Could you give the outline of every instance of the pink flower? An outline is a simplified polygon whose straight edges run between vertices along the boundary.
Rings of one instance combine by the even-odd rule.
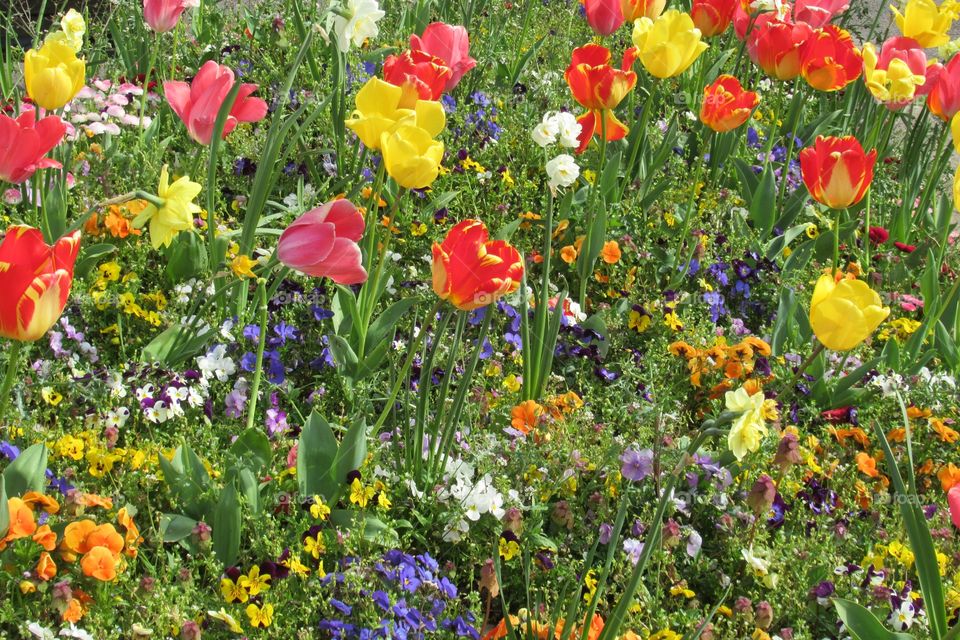
[[[363,235],[365,226],[363,216],[353,204],[346,199],[332,201],[305,213],[284,230],[278,242],[277,257],[284,264],[305,274],[317,277],[328,277],[336,283],[346,285],[364,283],[368,276],[362,265],[361,251],[357,243]]]
[[[151,30],[157,33],[168,32],[176,26],[183,11],[187,8],[195,5],[189,0],[143,0],[143,6],[144,18]]]
[[[35,122],[35,113],[32,109],[23,112],[16,120],[0,113],[0,180],[16,184],[21,183],[28,179],[40,168],[61,168],[61,163],[44,156],[60,143],[66,131],[66,124],[57,116],[49,116]]]
[[[585,9],[587,21],[592,29],[600,35],[609,35],[615,32],[624,22],[624,17],[621,5],[620,0],[585,0]]]
[[[210,144],[217,115],[235,82],[233,71],[226,66],[220,65],[213,61],[208,61],[201,68],[190,84],[179,81],[168,81],[164,83],[164,95],[174,111],[186,125],[191,138],[203,145]],[[249,96],[258,88],[256,84],[242,84],[224,127],[223,132],[224,138],[237,127],[238,122],[255,122],[261,120],[267,113],[267,104],[264,100]]]
[[[476,66],[476,60],[469,56],[469,39],[466,29],[462,26],[454,26],[439,22],[434,22],[427,26],[422,36],[412,35],[410,39],[410,48],[414,50],[420,50],[445,61],[452,73],[445,86],[445,91],[449,92],[458,84],[463,75]]]
[[[834,17],[843,12],[850,6],[847,0],[796,0],[793,8],[794,20],[805,22],[815,29],[820,28],[828,24]]]
[[[958,528],[960,528],[960,485],[954,485],[948,492],[947,496],[950,514],[953,524]]]
[[[900,297],[900,303],[901,308],[909,312],[912,312],[917,310],[923,308],[924,304],[922,299],[916,297],[908,294],[905,294]]]

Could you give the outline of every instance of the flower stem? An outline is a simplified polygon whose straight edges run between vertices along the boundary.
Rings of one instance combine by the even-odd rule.
[[[5,422],[7,407],[11,389],[18,369],[23,346],[23,342],[14,340],[8,352],[7,368],[0,389],[0,425]]]
[[[255,369],[250,391],[250,400],[247,421],[247,429],[253,428],[254,424],[260,384],[262,376],[262,368],[267,332],[267,306],[266,283],[265,279],[259,278],[257,285],[259,318],[258,322],[260,328]]]

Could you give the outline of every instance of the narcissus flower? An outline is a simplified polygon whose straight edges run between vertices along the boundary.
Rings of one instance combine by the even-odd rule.
[[[621,0],[621,8],[625,21],[629,22],[633,22],[638,19],[644,17],[654,20],[662,14],[666,5],[666,0]]]
[[[694,24],[701,32],[703,37],[712,37],[724,33],[729,27],[732,21],[734,13],[741,0],[693,0],[690,14]]]
[[[602,118],[605,123],[606,140],[618,140],[627,135],[628,128],[615,117],[613,110],[633,88],[637,79],[636,74],[628,69],[633,59],[628,51],[619,70],[610,65],[611,53],[607,48],[596,44],[589,44],[573,50],[571,62],[565,72],[565,78],[576,101],[589,111],[576,119],[582,127],[579,138],[580,144],[576,153],[582,153],[588,145],[595,132],[603,132]]]
[[[419,50],[442,60],[451,71],[451,75],[447,80],[443,91],[450,92],[455,88],[465,74],[476,66],[476,60],[469,56],[469,38],[466,29],[462,26],[455,26],[440,22],[435,22],[428,25],[421,36],[411,35],[410,40],[410,49]]]
[[[873,170],[877,155],[876,149],[866,154],[859,141],[854,136],[838,137],[818,136],[813,146],[805,149],[799,154],[802,178],[813,198],[822,204],[835,209],[844,209],[857,203],[862,199],[870,185],[873,177]]]
[[[717,132],[725,132],[730,131],[744,124],[749,118],[753,109],[760,103],[757,93],[744,90],[738,79],[730,75],[721,75],[712,84],[705,87],[700,114],[701,121],[711,129]]]
[[[60,239],[52,246],[45,244],[40,230],[27,226],[11,226],[0,244],[0,286],[4,293],[0,298],[0,336],[21,341],[34,341],[42,337],[59,318],[66,304],[72,284],[74,266],[80,245],[80,232],[76,231]]]
[[[34,103],[45,109],[52,110],[58,109],[69,103],[78,92],[83,88],[85,79],[85,61],[77,57],[73,48],[65,42],[54,39],[44,43],[39,50],[30,49],[24,56],[24,80],[28,94]]]
[[[431,137],[438,135],[445,127],[445,116],[443,108],[439,102],[418,100],[412,109],[401,108],[400,103],[404,96],[401,88],[373,76],[358,92],[356,98],[356,108],[350,118],[346,120],[346,126],[355,132],[365,146],[371,149],[380,149],[382,134],[393,132],[400,124],[414,125],[427,131]]]
[[[794,23],[777,19],[771,19],[757,24],[748,36],[747,50],[751,58],[769,76],[782,80],[792,80],[802,73],[802,55],[806,42],[813,34],[812,29],[804,23]]]
[[[386,15],[376,0],[344,0],[339,4],[337,12],[332,15],[333,23],[333,30],[336,37],[337,48],[342,52],[347,52],[352,46],[361,47],[366,39],[376,37],[379,32],[378,22]]]
[[[614,33],[624,22],[624,15],[621,6],[621,0],[583,0],[587,22],[597,34],[605,36]]]
[[[848,0],[796,0],[793,6],[793,18],[798,22],[804,22],[814,28],[820,28],[825,26],[835,17],[849,8]]]
[[[826,347],[835,351],[846,351],[852,349],[864,341],[889,315],[890,309],[882,306],[880,296],[863,281],[842,277],[838,282],[833,275],[824,274],[818,280],[811,298],[809,320],[815,335]]]
[[[143,0],[143,10],[144,18],[150,29],[157,33],[162,33],[170,31],[175,28],[183,12],[190,6],[195,6],[194,0]]]
[[[206,62],[200,69],[190,84],[179,81],[166,81],[163,86],[165,97],[173,110],[186,126],[190,137],[201,144],[208,145],[212,141],[214,127],[219,111],[234,85],[235,80],[234,73],[229,67],[217,63],[211,60]],[[239,122],[255,122],[264,118],[267,112],[267,105],[264,100],[250,96],[259,87],[255,84],[244,83],[239,90],[223,129],[223,138],[235,129]]]
[[[381,134],[380,147],[387,173],[402,187],[413,189],[420,189],[430,186],[439,174],[439,168],[443,157],[444,149],[443,143],[433,139],[430,132],[418,126],[403,124],[390,133]]]
[[[48,116],[35,122],[35,110],[25,110],[16,120],[4,114],[0,114],[0,180],[17,184],[29,179],[37,169],[62,167],[60,163],[44,156],[60,143],[66,131],[66,126],[59,116]]]
[[[560,154],[547,162],[545,167],[549,180],[549,184],[552,189],[560,187],[568,187],[575,183],[580,174],[580,169],[573,157],[568,154]]]
[[[894,5],[890,7],[894,14],[894,21],[903,36],[914,39],[924,48],[937,47],[946,44],[950,41],[949,31],[960,10],[960,6],[952,0],[945,0],[939,7],[934,0],[908,0],[902,14]]]
[[[192,229],[194,225],[194,215],[202,210],[193,201],[201,190],[201,185],[190,181],[189,176],[183,176],[172,183],[169,182],[168,170],[165,164],[161,171],[156,200],[148,204],[134,221],[134,227],[141,228],[149,219],[151,243],[156,250],[163,246],[169,246],[173,239],[179,232]]]
[[[361,212],[348,200],[340,199],[322,205],[303,214],[282,232],[277,247],[277,258],[284,264],[305,274],[316,277],[327,277],[339,284],[348,285],[365,282],[367,277],[358,243],[364,234],[365,223]]]
[[[74,9],[69,9],[60,20],[61,30],[49,33],[44,41],[54,40],[62,42],[68,45],[75,52],[79,52],[83,45],[83,40],[86,30],[86,24],[82,14]]]
[[[931,84],[927,101],[927,105],[931,112],[946,122],[950,120],[960,111],[960,55],[955,55],[942,69],[936,78]]]
[[[637,48],[636,56],[651,75],[660,78],[674,77],[684,72],[709,45],[701,41],[701,32],[695,25],[690,15],[671,8],[654,20],[644,17],[635,22],[632,38]]]
[[[398,107],[404,109],[414,109],[418,100],[434,101],[439,100],[452,73],[443,60],[419,50],[411,50],[387,57],[383,65],[383,75],[385,81],[402,89],[402,95]]]
[[[763,415],[764,396],[762,392],[750,393],[746,388],[742,387],[735,391],[728,391],[725,395],[725,406],[728,411],[740,413],[731,426],[728,438],[728,447],[737,459],[741,460],[749,453],[759,449],[763,438],[768,432]]]
[[[926,54],[916,41],[909,38],[895,37],[885,41],[878,56],[874,44],[866,43],[862,50],[864,74],[864,81],[871,94],[890,109],[895,110],[903,107],[919,95],[923,95],[927,82],[928,68]]]
[[[802,54],[801,72],[804,78],[812,87],[821,91],[835,91],[843,88],[860,76],[863,66],[863,61],[853,42],[850,33],[834,25],[828,25],[813,33],[804,46]]]
[[[500,240],[490,241],[488,231],[484,223],[478,220],[467,219],[460,222],[451,229],[442,243],[434,243],[432,249],[432,271],[433,289],[440,298],[449,302],[459,309],[467,311],[486,306],[515,291],[519,287],[524,268],[522,259],[518,251],[506,241]]]

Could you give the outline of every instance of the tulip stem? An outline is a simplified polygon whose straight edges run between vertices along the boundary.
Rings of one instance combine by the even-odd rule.
[[[870,197],[871,193],[870,189],[868,189],[865,196],[865,229],[863,238],[864,256],[864,270],[865,274],[869,270],[870,264],[870,240],[871,206],[871,201]]]
[[[141,99],[139,114],[140,140],[142,142],[145,131],[144,120],[149,91],[150,77],[154,67],[159,46],[159,35],[154,33],[154,40],[151,47],[147,66],[144,72],[143,91]]]
[[[262,376],[262,369],[267,331],[267,306],[266,279],[260,278],[257,283],[258,301],[258,317],[259,331],[256,364],[250,390],[250,396],[247,420],[247,430],[251,429],[254,425],[259,389]]]
[[[20,357],[24,343],[14,339],[8,353],[7,367],[0,391],[0,423],[5,423],[6,411],[11,389],[19,367]]]
[[[833,237],[834,242],[833,249],[833,275],[836,276],[840,269],[839,264],[839,247],[840,221],[843,210],[837,209],[834,221]]]

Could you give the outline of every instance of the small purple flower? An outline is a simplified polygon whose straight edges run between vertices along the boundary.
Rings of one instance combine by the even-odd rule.
[[[625,478],[635,482],[639,482],[647,477],[652,473],[653,465],[653,452],[649,449],[644,449],[639,451],[632,449],[628,449],[621,455],[620,460],[622,464],[621,469],[621,475]]]

